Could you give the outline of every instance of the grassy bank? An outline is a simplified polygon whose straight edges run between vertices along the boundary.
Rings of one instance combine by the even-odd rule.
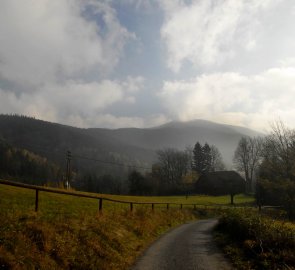
[[[194,218],[191,212],[185,211],[160,211],[153,213],[148,210],[137,210],[136,212],[122,211],[108,212],[101,215],[92,215],[82,214],[78,217],[73,218],[58,216],[49,220],[46,216],[38,215],[31,213],[24,214],[20,212],[14,211],[5,215],[1,215],[0,262],[0,267],[7,269],[114,269],[127,269],[144,248],[159,235],[163,232],[172,227],[185,222]]]
[[[41,192],[39,196],[39,211],[35,214],[34,209],[35,191],[3,185],[0,185],[0,268],[9,269],[121,269],[128,269],[145,248],[161,234],[171,228],[196,218],[190,209],[177,210],[172,208],[168,211],[163,207],[156,206],[153,212],[150,206],[135,205],[133,213],[129,211],[129,205],[104,202],[103,213],[98,213],[98,200]],[[203,196],[179,197],[136,197],[103,195],[118,200],[189,203],[209,204],[230,202],[228,196],[214,197]],[[253,199],[237,195],[241,203],[247,203]]]
[[[290,222],[275,220],[273,218],[266,216],[262,216],[253,210],[241,210],[233,209],[224,213],[217,229],[217,239],[224,250],[231,259],[237,269],[295,269],[295,224]]]

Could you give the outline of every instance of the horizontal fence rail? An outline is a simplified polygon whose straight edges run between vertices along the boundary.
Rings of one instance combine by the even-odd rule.
[[[228,207],[227,205],[221,204],[204,204],[184,203],[162,202],[145,202],[131,201],[117,200],[97,195],[84,194],[79,192],[75,192],[62,190],[51,188],[27,184],[16,182],[0,179],[0,184],[29,189],[35,190],[35,211],[38,212],[39,200],[39,191],[46,192],[60,194],[73,196],[87,198],[95,199],[99,200],[98,205],[98,210],[101,212],[103,208],[103,200],[106,201],[123,204],[130,204],[130,211],[133,211],[133,205],[151,205],[153,211],[156,205],[162,205],[166,206],[167,211],[170,207],[170,205],[174,205],[179,206],[180,209],[183,209],[184,206],[192,206],[195,210],[197,207],[208,207],[212,206],[219,207]]]

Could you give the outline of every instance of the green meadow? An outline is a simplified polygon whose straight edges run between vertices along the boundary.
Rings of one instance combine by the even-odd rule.
[[[95,214],[98,210],[98,199],[85,198],[68,195],[57,194],[40,191],[39,194],[39,212],[42,214],[47,214],[54,213],[75,215],[81,212],[84,213]],[[203,195],[177,196],[127,196],[119,195],[97,194],[95,195],[115,200],[130,202],[163,203],[163,205],[155,205],[155,209],[166,208],[166,203],[170,203],[169,207],[179,207],[179,204],[185,204],[208,205],[229,205],[230,201],[230,196],[209,196]],[[1,211],[5,211],[13,209],[25,211],[34,211],[35,195],[35,191],[33,190],[9,186],[0,184],[0,199]],[[124,204],[103,200],[103,211],[126,209],[129,209],[129,203]],[[235,195],[235,205],[242,205],[254,203],[254,198],[243,194]],[[134,209],[139,208],[147,208],[152,206],[149,206],[134,205]],[[92,195],[94,193],[81,192],[76,193]],[[187,206],[191,208],[193,206]]]

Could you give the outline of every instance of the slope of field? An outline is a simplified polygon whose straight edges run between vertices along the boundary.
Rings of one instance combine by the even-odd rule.
[[[149,207],[137,205],[132,213],[126,204],[105,203],[102,213],[98,214],[98,200],[43,192],[39,192],[39,213],[34,212],[35,191],[20,188],[0,185],[0,267],[7,269],[49,268],[56,269],[128,269],[135,259],[155,238],[168,229],[177,225],[196,218],[192,211],[187,209],[179,210],[171,207],[169,211],[160,208],[153,211]],[[161,202],[174,201],[185,203],[189,201],[205,203],[224,202],[225,198],[219,197],[216,201],[211,197],[189,197],[186,201],[185,197],[162,198],[156,197],[138,197],[112,196],[112,198],[136,201],[156,201]],[[240,202],[249,202],[250,198],[240,198]]]

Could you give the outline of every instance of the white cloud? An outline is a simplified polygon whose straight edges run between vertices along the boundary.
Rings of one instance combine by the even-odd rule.
[[[175,1],[166,0],[160,2],[165,14],[165,21],[161,29],[161,36],[167,47],[168,67],[177,72],[181,69],[182,65],[187,61],[198,67],[203,67],[221,64],[227,59],[233,58],[239,49],[249,51],[254,50],[257,44],[255,38],[259,33],[261,26],[259,18],[262,12],[275,5],[279,0],[253,0],[247,1],[225,0],[193,0],[187,5],[185,0]]]
[[[125,82],[123,83],[123,87],[130,93],[134,93],[139,91],[144,85],[145,79],[141,76],[134,77],[128,76]]]
[[[162,101],[166,103],[166,108],[171,118],[186,120],[201,118],[225,123],[236,124],[258,129],[269,127],[269,121],[279,116],[288,124],[295,127],[293,122],[295,110],[294,108],[295,90],[295,68],[290,67],[288,68],[275,68],[267,70],[257,75],[247,76],[236,73],[222,73],[206,74],[188,81],[166,81],[159,95]]]
[[[9,91],[0,90],[0,94],[1,106],[0,113],[18,113],[33,116],[38,118],[55,122],[60,122],[74,125],[78,125],[82,127],[93,126],[100,123],[109,126],[115,121],[105,110],[112,105],[120,103],[127,103],[131,104],[135,102],[134,91],[139,91],[143,85],[140,77],[133,78],[129,77],[124,81],[118,81],[104,80],[100,82],[94,82],[88,83],[71,80],[67,81],[63,84],[46,84],[40,90],[33,92],[25,92],[19,95]],[[122,117],[117,119],[125,123],[127,118]],[[104,115],[107,118],[103,119]]]
[[[279,116],[288,123],[292,123],[294,112],[292,101],[294,97],[294,45],[292,8],[294,4],[289,0],[249,0],[245,1],[229,0],[129,0],[123,3],[113,0],[38,0],[1,0],[0,5],[0,113],[15,113],[26,114],[47,120],[85,127],[92,126],[121,127],[125,125],[139,127],[157,125],[174,118],[185,120],[196,118],[204,118],[218,121],[257,127],[268,125],[269,118]],[[177,80],[171,80],[173,74],[162,69],[161,46],[158,36],[160,28],[161,37],[167,49],[167,62],[170,69],[176,72]],[[161,81],[161,76],[168,76],[159,95],[163,103],[158,102],[153,95]],[[151,44],[142,44],[142,53],[134,53],[141,39]],[[200,76],[188,80],[180,80],[196,74],[196,70]],[[164,117],[162,106],[166,107],[168,115]],[[128,31],[127,27],[134,30],[138,36]],[[163,10],[164,19],[160,18]],[[276,69],[268,68],[278,65]],[[151,79],[146,82],[144,77]]]
[[[106,80],[99,83],[88,83],[84,84],[80,82],[68,81],[63,86],[57,85],[47,85],[40,91],[33,93],[24,93],[20,95],[0,89],[0,98],[1,104],[0,109],[0,113],[14,113],[23,114],[45,120],[55,122],[81,127],[102,127],[111,128],[134,127],[151,127],[163,124],[170,120],[161,114],[151,115],[147,117],[125,116],[119,116],[113,115],[105,111],[108,106],[114,104],[121,102],[125,102],[129,103],[133,98],[125,88],[127,85],[127,89],[134,86],[128,84],[126,81],[120,82]],[[132,77],[127,80],[132,81]]]
[[[89,120],[89,122],[85,124],[85,118],[81,119],[81,121],[84,125],[85,126],[97,126],[109,128],[122,128],[131,127],[144,128],[157,126],[165,123],[169,120],[163,115],[152,115],[148,117],[142,118],[144,117],[130,117],[116,116],[109,114],[100,114],[93,117],[95,118],[90,119],[86,119],[86,121]],[[77,119],[75,119],[75,122],[77,122]]]
[[[71,1],[61,0],[57,1],[45,0],[40,1],[30,0],[25,1],[11,0],[1,1],[0,16],[0,77],[10,81],[22,84],[37,85],[58,80],[78,77],[90,71],[103,72],[109,72],[117,65],[126,42],[135,36],[121,26],[116,16],[116,12],[106,3],[95,4],[97,16],[101,16],[105,29],[96,24],[94,20],[82,16],[87,6],[94,4],[89,1],[83,1],[75,0]]]
[[[120,103],[134,104],[136,100],[135,94],[144,87],[144,78],[128,76],[125,80],[105,79],[110,77],[124,53],[124,46],[130,41],[136,38],[135,34],[129,32],[119,21],[116,11],[111,5],[111,1],[77,0],[70,1],[64,0],[53,1],[49,0],[29,0],[25,1],[5,0],[0,2],[0,80],[6,81],[0,90],[0,113],[15,113],[24,114],[46,120],[85,127],[101,123],[105,125],[117,122],[129,122],[128,118],[113,117],[106,112],[109,107]],[[133,119],[130,123],[136,123]]]
[[[289,58],[285,58],[279,61],[279,65],[283,67],[291,67],[295,66],[295,57],[287,57]]]

